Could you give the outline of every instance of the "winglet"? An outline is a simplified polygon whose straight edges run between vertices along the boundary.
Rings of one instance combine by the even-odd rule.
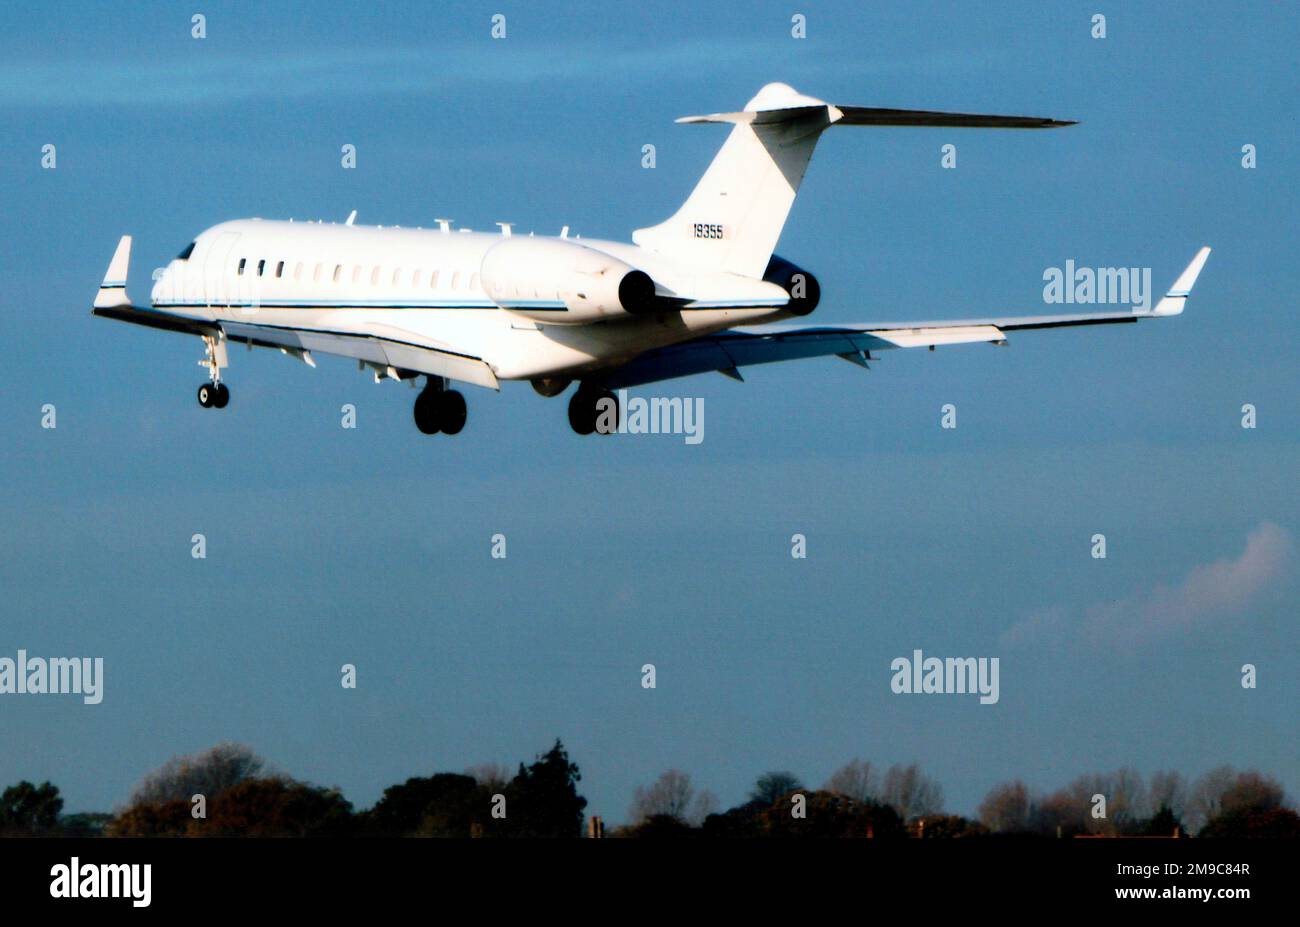
[[[1203,246],[1180,275],[1167,293],[1150,313],[1154,316],[1173,316],[1183,312],[1186,299],[1190,293],[1211,251],[1210,246]]]
[[[129,305],[130,301],[126,291],[126,285],[132,240],[130,235],[122,235],[93,304],[95,308],[109,308]]]

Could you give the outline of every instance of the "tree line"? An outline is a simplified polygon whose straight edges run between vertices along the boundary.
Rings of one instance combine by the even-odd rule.
[[[990,789],[973,818],[945,812],[942,786],[913,763],[881,768],[856,758],[833,773],[820,788],[809,788],[791,771],[768,771],[758,777],[744,803],[720,811],[713,793],[695,788],[688,773],[673,769],[635,790],[625,823],[604,833],[616,837],[778,837],[783,836],[901,838],[1140,836],[1255,836],[1300,837],[1300,821],[1278,781],[1257,771],[1219,767],[1191,782],[1175,771],[1159,772],[1146,779],[1133,769],[1086,774],[1051,792],[1038,792],[1016,779]],[[583,834],[587,800],[578,793],[581,774],[558,738],[551,749],[513,771],[496,765],[413,778],[387,788],[373,807],[358,812],[339,790],[302,782],[272,768],[246,745],[225,743],[197,754],[178,756],[142,778],[122,808],[112,813],[65,815],[57,786],[22,781],[0,795],[0,836],[329,836],[574,837]]]

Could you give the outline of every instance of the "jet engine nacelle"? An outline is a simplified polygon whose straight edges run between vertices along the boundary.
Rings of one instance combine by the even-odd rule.
[[[786,310],[796,316],[804,316],[810,314],[818,305],[820,298],[820,286],[814,275],[789,261],[774,254],[770,259],[763,280],[780,285],[791,296]]]
[[[539,321],[561,324],[586,323],[645,314],[661,307],[653,280],[645,273],[614,257],[572,241],[519,237],[506,237],[489,249],[483,259],[480,271],[482,284],[489,298],[506,310]]]

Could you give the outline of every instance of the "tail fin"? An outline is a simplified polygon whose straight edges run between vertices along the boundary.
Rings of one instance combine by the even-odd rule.
[[[833,124],[862,125],[1041,128],[1073,124],[1047,119],[837,106],[800,94],[786,84],[772,83],[763,87],[741,112],[684,117],[678,123],[730,123],[735,127],[688,199],[672,217],[658,225],[635,230],[634,243],[688,264],[758,278],[763,275],[780,235],[821,132]]]

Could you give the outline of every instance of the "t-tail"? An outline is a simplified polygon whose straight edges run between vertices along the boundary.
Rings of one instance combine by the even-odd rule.
[[[634,231],[633,240],[641,246],[687,264],[758,278],[764,275],[820,134],[832,125],[980,127],[997,128],[1054,128],[1075,123],[1044,118],[837,106],[803,94],[780,82],[765,85],[742,111],[680,118],[681,123],[732,123],[730,135],[682,207],[664,223]]]

